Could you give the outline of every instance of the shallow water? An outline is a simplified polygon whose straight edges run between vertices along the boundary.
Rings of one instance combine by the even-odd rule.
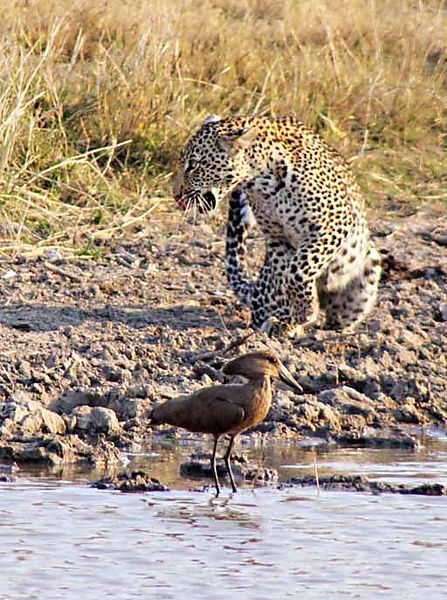
[[[178,462],[197,447],[188,443],[178,448],[166,444],[149,448],[145,455],[132,457],[128,468],[145,467],[172,487],[172,492],[129,495],[90,488],[86,482],[97,474],[68,471],[61,473],[21,473],[14,483],[0,484],[0,600],[103,598],[218,599],[302,598],[311,600],[348,598],[427,599],[447,598],[447,498],[358,493],[298,488],[283,489],[243,487],[236,495],[229,494],[227,487],[219,500],[209,491],[191,491],[185,488],[203,489],[201,483],[178,479]],[[441,438],[417,452],[384,450],[318,449],[317,461],[319,473],[367,473],[371,479],[416,483],[429,482],[447,483],[447,445]],[[281,444],[248,446],[243,450],[267,466],[277,466],[283,479],[295,474],[312,473],[314,450]]]

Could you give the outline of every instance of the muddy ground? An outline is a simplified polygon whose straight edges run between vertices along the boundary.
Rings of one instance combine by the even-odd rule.
[[[99,259],[65,258],[62,250],[37,259],[2,259],[0,263],[0,460],[33,461],[54,464],[82,460],[98,465],[118,460],[122,448],[136,448],[153,433],[145,420],[152,404],[220,379],[219,367],[231,356],[268,345],[277,352],[304,387],[305,393],[299,396],[278,386],[269,418],[248,436],[277,436],[299,440],[311,436],[346,444],[416,446],[418,440],[411,432],[411,426],[447,426],[447,222],[444,205],[413,209],[389,208],[386,213],[371,213],[370,220],[375,239],[384,256],[384,274],[377,308],[354,335],[314,329],[301,340],[271,340],[248,328],[249,314],[227,287],[224,270],[224,225],[203,221],[193,225],[179,212],[154,214],[146,225],[100,247],[104,255]],[[251,267],[259,264],[262,253],[262,239],[254,237],[250,246]],[[179,437],[189,435],[165,426],[161,434]]]

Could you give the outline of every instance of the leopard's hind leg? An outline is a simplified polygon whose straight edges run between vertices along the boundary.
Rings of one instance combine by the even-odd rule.
[[[326,327],[332,329],[342,329],[353,328],[365,318],[371,311],[376,301],[381,271],[381,260],[378,252],[374,245],[370,242],[364,262],[357,275],[340,287],[333,287],[329,290],[325,288],[324,278],[319,286],[318,294],[321,308],[326,312]]]
[[[253,326],[264,330],[268,326],[267,322],[273,317],[280,320],[284,324],[287,330],[292,322],[292,314],[291,307],[287,300],[285,289],[286,276],[289,262],[294,253],[293,247],[286,242],[271,239],[267,239],[264,263],[258,278],[253,287],[251,308],[252,310],[252,322]]]

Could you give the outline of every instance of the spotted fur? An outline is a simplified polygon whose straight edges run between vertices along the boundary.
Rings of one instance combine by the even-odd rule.
[[[327,327],[343,328],[355,325],[370,312],[375,302],[380,274],[380,258],[369,234],[362,195],[345,161],[317,135],[294,118],[270,119],[261,116],[206,121],[189,141],[181,157],[174,187],[175,198],[182,207],[197,204],[204,210],[215,207],[224,197],[229,196],[229,215],[227,231],[227,274],[229,282],[238,297],[250,306],[254,325],[275,333],[315,322],[321,310],[325,313]],[[250,283],[245,277],[243,264],[247,234],[251,226],[250,217],[251,210],[266,239],[265,261],[257,280]]]

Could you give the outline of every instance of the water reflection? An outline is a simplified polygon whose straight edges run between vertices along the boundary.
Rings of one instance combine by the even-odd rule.
[[[193,526],[208,527],[212,527],[214,521],[230,521],[241,527],[255,530],[260,528],[261,524],[259,520],[254,518],[250,511],[256,504],[245,503],[236,505],[233,498],[234,494],[229,494],[227,497],[209,498],[204,502],[197,503],[196,498],[192,495],[183,498],[175,497],[171,502],[162,498],[158,503],[158,510],[155,516],[175,521],[186,522]]]

